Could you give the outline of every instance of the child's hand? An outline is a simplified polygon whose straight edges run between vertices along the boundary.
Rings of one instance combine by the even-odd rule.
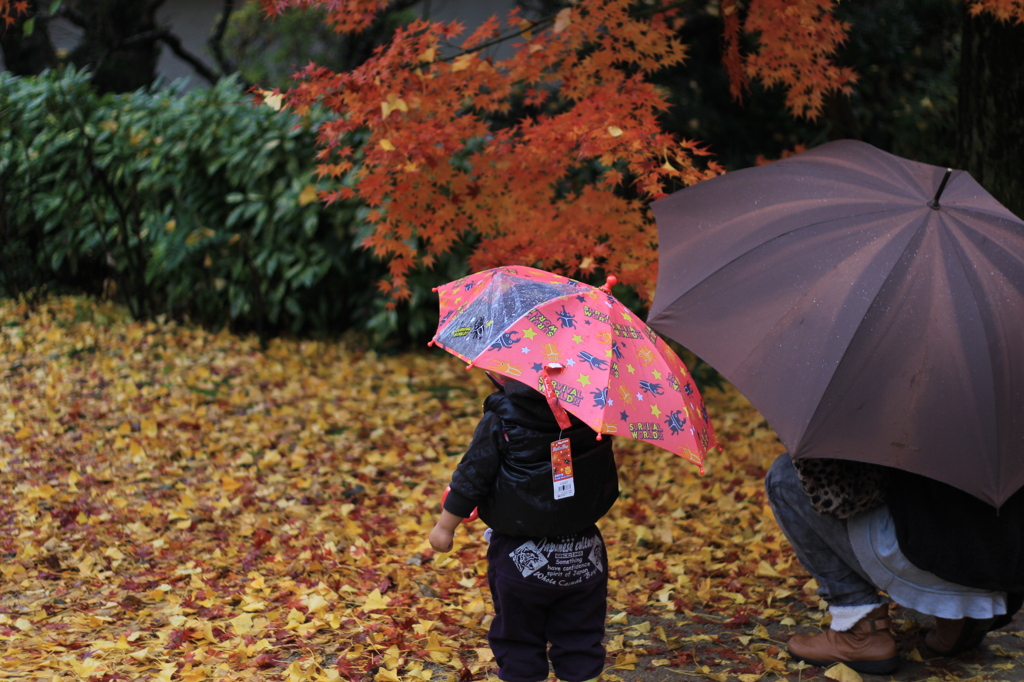
[[[442,553],[446,553],[451,551],[453,547],[454,530],[444,527],[441,522],[438,522],[429,535],[429,541],[432,548],[436,551]]]
[[[464,519],[447,510],[443,509],[440,517],[429,536],[429,541],[432,548],[436,551],[442,553],[446,553],[451,551],[453,547],[453,539],[455,530]]]

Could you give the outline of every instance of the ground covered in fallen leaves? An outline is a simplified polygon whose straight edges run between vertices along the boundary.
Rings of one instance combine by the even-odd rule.
[[[426,541],[444,487],[470,436],[489,388],[484,376],[437,349],[386,357],[351,342],[275,341],[262,350],[256,340],[168,323],[130,321],[119,309],[77,298],[53,298],[35,307],[0,300],[0,676],[61,680],[438,680],[456,682],[485,679],[496,670],[484,636],[490,619],[481,522],[462,526],[452,555],[437,558]],[[788,661],[779,632],[820,624],[826,612],[772,518],[762,487],[765,469],[783,448],[759,414],[733,389],[704,391],[724,452],[709,456],[706,474],[663,450],[620,439],[617,443],[623,496],[601,524],[611,554],[607,680],[814,678],[820,671]],[[976,666],[986,679],[1016,679],[1016,652]],[[903,652],[911,660],[922,660],[916,649]]]

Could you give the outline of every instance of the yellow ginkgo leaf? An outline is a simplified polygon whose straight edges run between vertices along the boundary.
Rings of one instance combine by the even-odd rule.
[[[383,596],[379,589],[375,588],[367,597],[363,605],[364,610],[369,611],[386,608],[390,602],[390,599]]]
[[[298,201],[300,206],[305,206],[316,201],[317,200],[318,192],[316,188],[313,184],[307,184],[302,190],[299,195]]]
[[[828,669],[825,673],[825,677],[842,682],[863,682],[862,676],[851,668],[843,663],[838,663]]]

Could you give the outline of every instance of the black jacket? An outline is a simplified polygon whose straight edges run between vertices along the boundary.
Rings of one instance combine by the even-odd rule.
[[[1009,617],[1000,620],[995,627],[1005,624],[1020,607],[1024,598],[1024,488],[1011,496],[998,510],[968,493],[937,481],[904,471],[893,470],[886,496],[901,551],[916,566],[953,583],[981,589],[1009,592]]]
[[[561,432],[543,395],[519,382],[507,379],[504,388],[487,397],[484,404],[484,414],[476,429],[473,439],[452,477],[451,488],[443,508],[458,516],[466,518],[476,506],[481,519],[496,532],[514,536],[545,537],[574,533],[589,527],[607,513],[618,496],[618,482],[610,435],[598,440],[596,432],[572,416],[572,428]],[[561,437],[570,439],[574,474],[575,496],[554,500],[550,445]]]

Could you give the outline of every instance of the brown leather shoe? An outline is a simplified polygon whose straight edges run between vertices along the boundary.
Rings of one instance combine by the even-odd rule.
[[[788,645],[789,653],[796,659],[818,666],[828,666],[840,661],[857,672],[871,674],[888,674],[896,671],[899,664],[896,642],[889,629],[888,606],[884,605],[873,610],[846,631],[829,630],[817,635],[797,635],[790,639]]]
[[[963,618],[954,620],[935,617],[935,628],[927,633],[925,637],[925,643],[932,651],[943,656],[951,657],[978,647],[981,643],[995,619],[989,619],[979,620],[971,618]]]

